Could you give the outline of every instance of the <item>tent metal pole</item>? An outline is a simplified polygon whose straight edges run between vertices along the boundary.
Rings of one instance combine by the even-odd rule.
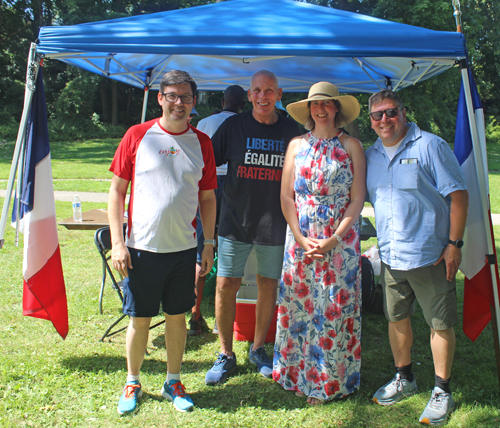
[[[148,103],[149,87],[145,86],[144,88],[144,92],[143,105],[141,119],[141,123],[144,123],[146,118],[147,104]]]
[[[21,147],[20,153],[18,161],[17,171],[18,171],[17,179],[16,194],[18,195],[15,204],[16,215],[15,232],[15,236],[14,243],[15,247],[18,247],[19,243],[20,216],[21,212],[21,204],[20,199],[22,192],[22,187],[24,171],[24,164],[26,139],[27,127],[27,123],[25,126],[25,132]]]
[[[457,31],[457,32],[462,33],[463,33],[462,28],[461,16],[462,14],[460,10],[460,1],[458,0],[452,0],[452,4],[454,8],[454,15],[456,21]]]
[[[22,161],[20,155],[24,150],[28,117],[31,109],[31,105],[35,89],[36,77],[39,65],[39,61],[36,56],[37,47],[35,43],[31,43],[30,50],[28,58],[26,84],[25,90],[24,105],[14,152],[6,193],[6,197],[4,201],[0,223],[0,250],[3,246],[4,242],[4,234],[8,216],[8,211],[11,200],[12,192],[14,185],[14,181],[18,165],[22,168]]]
[[[487,187],[485,179],[487,171],[486,162],[481,149],[478,131],[474,113],[468,71],[468,67],[463,67],[461,70],[465,93],[467,109],[473,145],[473,150],[476,169],[481,193],[481,197],[483,212],[483,222],[486,229],[487,250],[489,255],[494,254],[494,250],[491,233],[491,219],[488,196],[484,191]],[[493,289],[494,301],[494,305],[491,305],[492,313],[492,323],[497,324],[493,327],[495,338],[495,348],[498,377],[500,383],[500,350],[497,345],[500,341],[498,335],[500,331],[500,318],[499,295],[496,271],[496,266],[497,260],[494,265],[490,263],[490,267]]]

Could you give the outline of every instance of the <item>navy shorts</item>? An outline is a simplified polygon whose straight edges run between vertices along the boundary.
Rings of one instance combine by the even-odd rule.
[[[222,197],[223,192],[226,179],[226,175],[217,175],[217,189],[215,189],[216,202],[217,206],[216,217],[215,234],[217,234],[218,228],[221,209]],[[197,237],[197,263],[201,264],[202,260],[202,254],[204,247],[203,243],[204,237],[202,225],[200,215],[199,216],[199,209],[196,214],[197,225],[196,229]]]
[[[159,314],[160,304],[162,305],[163,312],[169,315],[176,315],[186,313],[195,305],[195,280],[196,248],[172,253],[156,253],[132,248],[128,248],[131,258],[133,268],[128,270],[128,275],[123,284],[123,313],[133,317],[153,317]]]

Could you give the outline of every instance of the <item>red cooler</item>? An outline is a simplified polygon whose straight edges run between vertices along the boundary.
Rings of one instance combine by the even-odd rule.
[[[242,285],[237,293],[236,304],[236,315],[234,325],[234,338],[239,341],[254,342],[255,323],[255,312],[257,297],[257,285]],[[278,306],[276,305],[275,313],[265,340],[266,343],[271,343],[275,341]]]

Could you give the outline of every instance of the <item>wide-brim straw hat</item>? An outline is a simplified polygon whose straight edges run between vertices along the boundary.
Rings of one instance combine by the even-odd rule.
[[[308,102],[322,100],[329,100],[333,99],[338,101],[340,105],[340,110],[337,114],[336,119],[336,126],[340,128],[355,120],[359,115],[360,111],[360,107],[356,98],[350,95],[346,95],[340,96],[336,86],[328,82],[319,82],[311,86],[307,99],[292,103],[287,106],[288,113],[298,122],[304,125],[310,114],[310,110],[308,106]]]

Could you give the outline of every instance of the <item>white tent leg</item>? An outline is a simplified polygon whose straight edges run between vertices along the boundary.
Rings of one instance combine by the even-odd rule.
[[[27,124],[25,127],[25,134],[21,144],[21,148],[19,156],[17,169],[18,173],[17,178],[16,194],[18,195],[14,209],[16,210],[15,236],[14,243],[17,248],[19,244],[19,234],[20,224],[21,206],[20,199],[22,192],[22,187],[24,172],[24,162],[25,154],[26,138],[26,134]]]
[[[494,255],[494,249],[490,230],[491,218],[489,212],[489,203],[486,191],[488,187],[485,179],[487,171],[486,160],[481,149],[478,131],[475,119],[474,110],[470,88],[469,76],[467,67],[463,67],[461,70],[465,93],[467,109],[473,144],[473,148],[475,163],[481,194],[481,199],[484,217],[483,222],[486,229],[487,249],[489,255]],[[500,313],[498,288],[495,265],[490,263],[490,267],[493,287],[494,303],[493,307],[494,311],[492,315],[492,321],[496,323],[496,327],[497,337],[494,339],[498,342],[500,342],[498,335],[500,331]],[[497,355],[497,366],[499,365],[499,355]],[[500,367],[497,367],[499,371],[500,377]]]
[[[149,88],[146,86],[144,89],[143,110],[142,108],[142,110],[141,123],[144,123],[146,118],[147,105],[148,101]]]
[[[19,162],[22,168],[22,162],[20,162],[20,155],[24,148],[26,136],[26,129],[28,118],[35,89],[36,79],[39,63],[36,57],[36,44],[32,43],[30,49],[28,60],[24,105],[21,119],[15,148],[8,182],[7,186],[6,197],[4,201],[0,223],[0,250],[3,246],[4,240],[4,234],[8,216],[8,211],[11,199],[11,196],[14,185],[14,180]],[[22,171],[19,171],[20,176],[22,175]]]

